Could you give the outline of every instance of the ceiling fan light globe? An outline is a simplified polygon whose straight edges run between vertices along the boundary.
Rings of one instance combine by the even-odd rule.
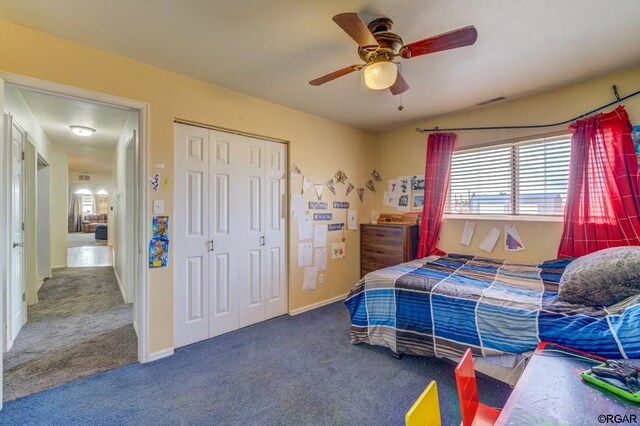
[[[365,67],[364,72],[364,78],[366,86],[374,90],[383,90],[389,88],[395,83],[397,76],[397,66],[395,63],[388,61],[382,61],[378,62],[375,62]]]

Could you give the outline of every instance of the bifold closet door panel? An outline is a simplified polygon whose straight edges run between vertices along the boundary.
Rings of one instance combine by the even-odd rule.
[[[265,141],[243,136],[237,136],[238,145],[241,151],[241,165],[239,170],[240,184],[238,190],[240,204],[237,217],[241,227],[241,234],[239,238],[242,242],[241,258],[243,262],[243,266],[238,272],[240,287],[239,299],[240,313],[240,326],[242,327],[264,321],[266,317],[265,294],[265,231],[265,195],[266,191],[265,168]]]
[[[239,297],[245,284],[239,273],[245,268],[242,253],[245,246],[245,240],[241,218],[244,214],[241,201],[242,173],[242,146],[237,142],[238,135],[210,130],[211,150],[210,162],[211,178],[209,198],[211,212],[209,216],[212,243],[210,275],[210,338],[240,328],[240,312]]]
[[[206,197],[209,192],[209,130],[178,124],[174,125],[174,186],[174,219],[171,223],[173,230],[172,246],[174,263],[174,346],[179,347],[205,339],[209,337],[209,254],[208,250],[209,232],[209,204]]]
[[[286,233],[286,217],[287,213],[286,192],[286,177],[287,169],[286,144],[274,142],[265,142],[266,167],[265,171],[266,181],[266,197],[265,252],[266,264],[265,283],[266,305],[266,320],[287,313],[287,268]]]

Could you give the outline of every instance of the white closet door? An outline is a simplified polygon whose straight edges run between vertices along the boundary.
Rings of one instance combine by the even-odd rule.
[[[287,161],[285,145],[223,132],[175,124],[175,146],[174,249],[175,347],[182,346],[212,337],[286,313],[287,306],[285,189]]]
[[[240,328],[249,325],[265,320],[266,316],[265,297],[265,238],[265,194],[266,190],[265,167],[265,141],[242,136],[237,136],[238,145],[241,150],[241,166],[239,172],[240,181],[239,188],[239,198],[238,221],[241,226],[239,238],[242,243],[240,257],[244,267],[239,269],[239,286]]]
[[[266,319],[285,314],[287,310],[287,265],[285,229],[286,223],[286,172],[287,168],[286,145],[274,142],[265,142],[266,174],[266,217],[265,226],[266,244],[265,248],[266,268],[265,276],[266,308]]]
[[[180,124],[175,124],[174,129],[175,136],[174,147],[175,186],[174,197],[173,244],[174,260],[174,345],[178,347],[209,338],[209,246],[209,206],[208,202],[209,186],[209,130]]]
[[[211,151],[210,159],[211,181],[209,197],[210,211],[211,238],[213,242],[213,250],[210,254],[211,263],[210,274],[211,297],[210,298],[211,314],[209,319],[210,329],[209,337],[239,329],[239,308],[238,299],[243,283],[238,271],[244,268],[241,252],[244,242],[241,231],[242,227],[239,220],[242,210],[239,200],[240,179],[238,172],[241,166],[241,148],[237,142],[237,136],[233,134],[210,130]]]

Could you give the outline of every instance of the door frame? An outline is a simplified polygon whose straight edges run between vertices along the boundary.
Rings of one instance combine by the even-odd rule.
[[[137,289],[136,300],[137,305],[138,343],[138,361],[144,363],[150,360],[148,340],[149,331],[148,304],[148,271],[146,267],[148,260],[146,248],[143,242],[147,240],[148,221],[147,216],[147,192],[146,177],[149,158],[148,141],[149,105],[143,102],[97,92],[89,90],[10,73],[0,72],[0,111],[4,104],[4,84],[66,98],[77,99],[121,109],[138,110],[138,120],[137,195],[137,208],[138,252],[136,270]],[[0,235],[0,273],[3,279],[7,281],[7,272],[8,240],[7,235]],[[0,174],[0,208],[3,212],[7,207],[7,178],[6,170]],[[6,132],[4,128],[3,120],[0,120],[0,133],[3,143],[6,147]],[[8,215],[2,213],[3,229],[6,234],[7,219]],[[0,154],[0,164],[4,164],[6,155],[4,147]],[[0,318],[3,314],[3,296],[0,291]],[[0,368],[0,385],[2,384],[2,372]],[[0,386],[0,408],[2,391]],[[4,327],[4,317],[0,325]],[[0,352],[0,363],[2,358]]]

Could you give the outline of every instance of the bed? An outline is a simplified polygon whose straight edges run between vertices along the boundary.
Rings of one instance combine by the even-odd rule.
[[[350,336],[352,344],[365,343],[387,347],[397,354],[410,354],[453,358],[459,357],[470,347],[475,357],[498,357],[508,354],[523,354],[534,350],[540,341],[552,342],[608,358],[640,358],[640,295],[631,296],[612,306],[584,306],[562,302],[557,298],[558,282],[570,260],[557,260],[536,264],[527,264],[473,256],[449,254],[444,256],[433,256],[374,271],[362,278],[353,288],[344,302],[351,316]]]

